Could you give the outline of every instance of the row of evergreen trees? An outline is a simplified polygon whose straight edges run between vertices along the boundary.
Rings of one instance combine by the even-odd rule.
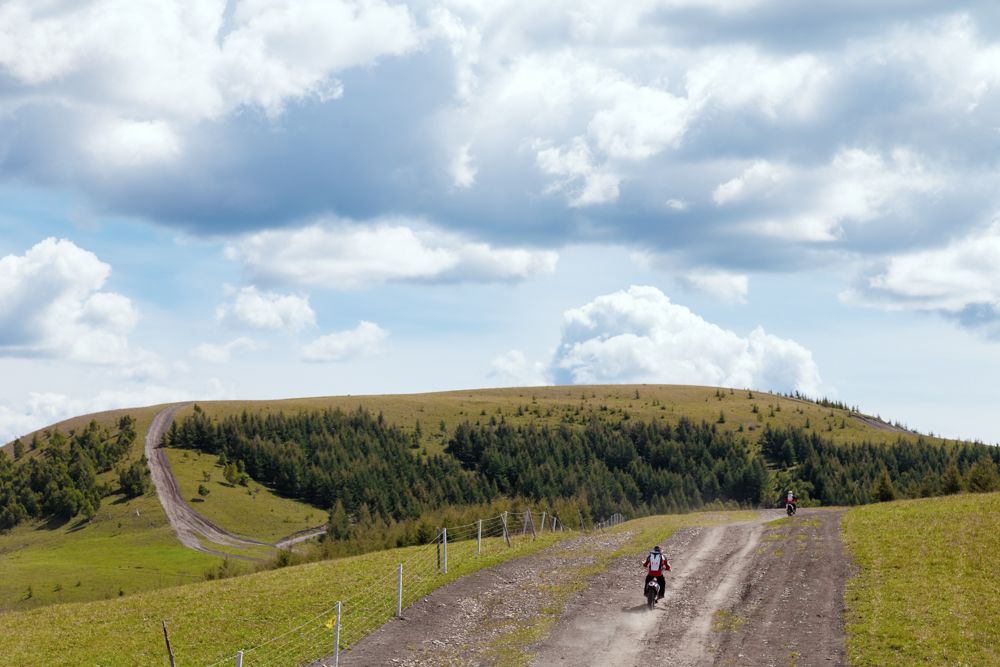
[[[503,422],[458,425],[448,437],[444,456],[414,456],[415,436],[361,409],[348,414],[336,409],[293,414],[247,413],[215,421],[196,408],[194,415],[170,428],[166,444],[218,454],[223,463],[238,462],[250,476],[284,494],[333,510],[344,537],[343,516],[371,518],[373,522],[409,521],[443,507],[488,503],[501,496],[548,504],[577,499],[595,516],[685,511],[720,501],[750,506],[775,505],[789,487],[808,504],[861,504],[893,497],[918,497],[954,492],[961,489],[992,490],[1000,485],[997,472],[1000,450],[977,444],[942,444],[924,439],[902,438],[892,444],[835,444],[812,430],[766,428],[753,437],[682,417],[674,424],[633,420],[611,423],[593,417],[583,426],[511,425]]]
[[[94,420],[79,432],[66,435],[57,429],[44,441],[34,436],[28,451],[19,439],[14,444],[15,460],[0,454],[0,530],[7,530],[30,518],[69,519],[78,515],[90,518],[96,514],[104,497],[114,491],[111,485],[99,483],[97,476],[112,470],[126,458],[136,440],[135,419],[126,415],[118,421],[116,430],[102,428]],[[119,489],[128,495],[139,495],[149,487],[148,471],[143,460],[119,470]],[[37,450],[37,454],[27,457],[28,452]]]

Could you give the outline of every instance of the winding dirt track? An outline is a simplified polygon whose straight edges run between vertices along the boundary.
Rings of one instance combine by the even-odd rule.
[[[718,665],[839,665],[844,663],[843,592],[850,568],[839,539],[840,511],[804,510],[784,524],[766,525],[783,514],[777,511],[762,512],[756,521],[681,530],[662,544],[671,561],[665,599],[650,613],[641,598],[641,554],[615,560],[579,594],[571,598],[551,632],[531,648],[535,667],[669,665],[683,667]],[[588,548],[616,548],[594,540],[600,536],[582,536],[573,543],[486,570],[446,586],[407,610],[404,621],[391,621],[344,656],[346,665],[494,665],[497,659],[488,647],[502,645],[505,619],[527,619],[549,603],[544,591],[587,562]]]
[[[188,404],[181,404],[166,408],[155,416],[146,435],[144,450],[158,498],[167,516],[169,522],[181,543],[188,547],[205,553],[244,560],[259,560],[249,556],[230,554],[203,546],[198,536],[214,544],[238,548],[261,547],[287,548],[323,533],[322,527],[301,531],[273,544],[234,534],[216,525],[190,507],[183,499],[164,450],[160,446],[176,412]]]

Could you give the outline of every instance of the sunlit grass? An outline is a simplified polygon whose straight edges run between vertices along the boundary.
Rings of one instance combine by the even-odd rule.
[[[972,495],[894,502],[854,508],[843,517],[844,539],[860,572],[850,581],[847,592],[848,654],[852,665],[874,666],[955,665],[1000,665],[1000,527],[1000,494]]]

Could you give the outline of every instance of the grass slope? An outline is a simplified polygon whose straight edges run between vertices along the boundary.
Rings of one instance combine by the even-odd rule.
[[[386,419],[412,431],[419,420],[426,453],[442,452],[448,433],[463,420],[488,422],[491,418],[515,424],[582,425],[595,414],[603,420],[654,419],[674,422],[682,416],[716,423],[723,414],[722,429],[743,430],[751,437],[766,424],[810,426],[839,442],[866,439],[878,442],[891,441],[904,434],[877,429],[843,411],[764,393],[703,387],[659,385],[620,385],[472,390],[410,395],[351,396],[264,401],[201,402],[206,413],[219,417],[248,410],[287,412],[334,407],[352,411],[360,406],[385,415]],[[203,576],[206,571],[220,564],[221,559],[184,549],[175,541],[154,495],[126,501],[117,496],[105,499],[97,519],[89,524],[25,525],[0,536],[0,611],[60,602],[92,600],[167,586]],[[210,495],[194,507],[223,528],[257,539],[273,540],[324,521],[324,511],[291,499],[281,498],[256,483],[249,488],[225,486],[213,458],[196,453],[170,451],[169,456],[185,498],[195,498],[204,471],[211,472]],[[85,426],[91,419],[109,425],[125,414],[136,416],[138,437],[129,459],[139,459],[150,420],[163,406],[79,416],[52,426],[65,432]],[[268,553],[233,550],[248,555],[267,557]],[[178,419],[191,413],[191,407],[179,411]]]
[[[508,559],[534,553],[574,533],[541,534],[535,541],[514,532],[514,548],[508,549],[500,537],[484,540],[483,556],[476,557],[474,540],[449,545],[449,574],[437,574],[433,554],[427,547],[411,547],[263,572],[231,579],[198,583],[106,601],[55,606],[4,615],[4,633],[0,633],[0,653],[11,664],[130,666],[163,664],[165,657],[160,620],[167,620],[178,664],[209,664],[307,623],[304,630],[297,630],[289,636],[301,636],[288,651],[279,642],[274,650],[260,649],[247,655],[250,664],[298,664],[298,660],[315,659],[331,648],[332,634],[324,625],[335,600],[365,598],[366,604],[344,604],[344,645],[352,644],[394,614],[396,563],[407,562],[406,604],[414,601],[447,582]],[[634,533],[627,546],[614,553],[600,554],[603,564],[623,553],[644,551],[649,544],[666,537],[679,527],[737,520],[745,513],[703,513],[679,516],[643,518],[615,528]],[[515,636],[526,647],[547,631],[566,601],[566,591],[553,591],[551,610]],[[510,657],[512,647],[505,644],[496,651],[500,658]]]
[[[222,468],[217,462],[217,457],[194,451],[168,449],[168,458],[182,494],[193,508],[217,525],[237,534],[269,542],[275,542],[298,531],[323,524],[327,518],[326,512],[305,503],[275,495],[266,487],[252,480],[247,487],[228,484],[224,479]],[[211,492],[202,498],[197,491],[202,484]],[[210,480],[205,482],[205,472]]]
[[[867,666],[964,665],[1000,665],[1000,544],[1000,493],[882,503],[856,508],[846,514],[843,525],[844,539],[860,571],[848,585],[847,598],[848,653],[851,664]]]
[[[492,418],[516,425],[533,423],[538,425],[585,424],[593,414],[604,420],[642,419],[676,422],[682,415],[698,422],[718,423],[721,415],[725,420],[717,428],[734,431],[741,429],[750,436],[766,425],[808,427],[837,442],[894,442],[898,437],[915,438],[915,434],[875,427],[845,410],[826,408],[810,402],[754,391],[678,385],[602,385],[589,386],[488,389],[402,395],[349,396],[293,399],[274,401],[215,401],[198,404],[208,415],[218,417],[240,414],[244,410],[258,412],[288,412],[332,408],[350,411],[362,407],[374,413],[382,412],[387,421],[412,430],[418,421],[421,425],[422,443],[430,454],[442,451],[449,433],[463,420],[487,422]],[[191,414],[192,407],[178,412],[179,419]]]
[[[220,564],[220,559],[184,548],[176,539],[153,492],[128,501],[118,494],[104,499],[98,514],[91,522],[72,521],[62,524],[38,522],[24,524],[0,535],[0,611],[22,610],[48,604],[103,599],[186,583],[204,578],[205,572]],[[103,424],[114,424],[124,413],[136,416],[138,437],[128,460],[141,458],[145,432],[159,407],[126,411],[116,411],[76,418],[53,426],[65,432],[85,426],[92,418]],[[98,476],[102,482],[113,482],[114,472]]]

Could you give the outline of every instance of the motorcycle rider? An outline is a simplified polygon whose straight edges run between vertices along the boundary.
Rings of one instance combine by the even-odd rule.
[[[793,511],[797,510],[797,504],[798,500],[793,491],[790,488],[786,495],[785,501],[786,509],[790,505]]]
[[[662,553],[660,546],[656,544],[641,565],[647,569],[647,575],[645,581],[643,590],[645,591],[645,587],[654,578],[659,582],[659,588],[658,599],[662,599],[665,594],[665,577],[663,572],[671,570],[666,558]]]

